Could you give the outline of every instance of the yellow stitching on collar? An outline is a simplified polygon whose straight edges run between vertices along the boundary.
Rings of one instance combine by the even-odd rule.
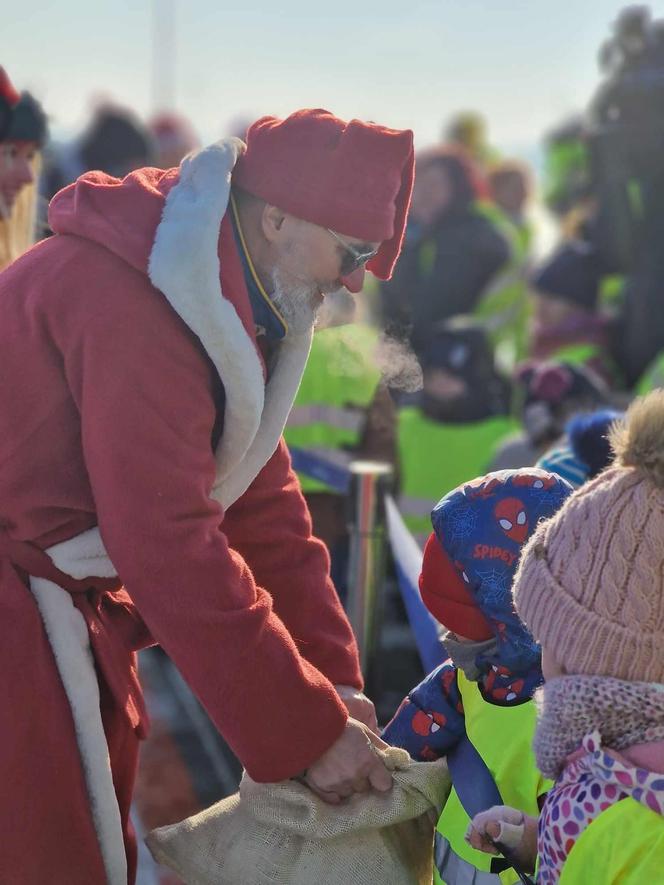
[[[288,324],[276,307],[266,292],[256,272],[245,240],[234,195],[231,193],[230,200],[234,218],[244,253],[253,279],[261,295],[283,326],[286,333],[288,332]]]

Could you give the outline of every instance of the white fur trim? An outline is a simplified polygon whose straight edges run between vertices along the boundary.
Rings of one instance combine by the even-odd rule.
[[[99,687],[85,619],[74,606],[71,595],[55,584],[45,579],[30,577],[30,586],[42,618],[71,710],[94,823],[109,885],[127,885],[127,866],[121,818],[113,783],[108,749],[101,716]],[[106,553],[97,529],[92,529],[66,542],[53,546],[46,551],[58,568],[77,579],[92,575],[110,577],[116,574]]]
[[[231,172],[244,145],[240,140],[232,138],[211,146],[182,162],[179,182],[167,196],[161,221],[157,229],[148,267],[150,280],[166,297],[172,307],[200,340],[223,382],[226,396],[224,430],[217,452],[217,479],[222,480],[235,469],[249,449],[258,429],[263,408],[265,390],[262,370],[258,354],[233,305],[222,295],[218,251],[220,225],[229,203]]]
[[[149,261],[149,274],[152,284],[162,291],[173,308],[203,344],[223,383],[226,397],[223,434],[216,452],[217,476],[212,495],[225,509],[241,496],[275,451],[298,388],[311,345],[311,332],[297,336],[287,336],[280,348],[277,361],[266,388],[255,346],[230,302],[221,291],[218,249],[219,229],[229,201],[232,169],[242,148],[242,142],[237,139],[226,139],[183,161],[179,181],[168,195]]]
[[[298,336],[286,337],[281,345],[279,358],[266,387],[265,403],[258,433],[240,465],[233,473],[221,482],[217,481],[213,490],[213,495],[224,507],[228,507],[244,493],[254,479],[276,450],[299,386],[311,346],[313,330]]]
[[[238,139],[228,139],[182,161],[180,180],[167,197],[149,261],[149,280],[163,293],[175,311],[200,340],[218,372],[225,389],[224,431],[216,452],[217,474],[213,495],[225,509],[241,496],[275,451],[298,388],[311,345],[313,330],[298,336],[287,336],[280,348],[276,362],[266,387],[258,354],[232,303],[221,292],[218,246],[220,226],[229,201],[231,172],[243,145]],[[48,580],[31,577],[30,585],[40,612],[72,713],[94,821],[109,885],[127,885],[127,868],[120,815],[112,779],[109,755],[101,718],[99,690],[86,624],[68,593]],[[78,579],[90,575],[108,577],[116,574],[96,528],[46,550],[60,570]]]

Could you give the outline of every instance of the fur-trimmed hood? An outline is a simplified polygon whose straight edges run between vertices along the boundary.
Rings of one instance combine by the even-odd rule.
[[[257,349],[251,307],[237,257],[227,212],[233,168],[245,145],[233,138],[221,141],[184,160],[178,170],[141,169],[120,180],[99,172],[87,173],[55,196],[49,208],[49,223],[56,234],[68,234],[88,239],[106,248],[139,272],[145,273],[202,344],[216,368],[225,388],[224,432],[216,451],[217,477],[213,495],[226,508],[242,494],[275,451],[304,369],[311,342],[311,333],[286,337],[266,385],[264,365]]]

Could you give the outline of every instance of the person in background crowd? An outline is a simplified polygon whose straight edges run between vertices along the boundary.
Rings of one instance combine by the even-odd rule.
[[[47,121],[41,105],[27,92],[22,92],[12,111],[11,118],[5,132],[4,138],[0,143],[0,270],[28,249],[35,241],[37,232],[39,203],[37,183],[41,166],[41,151],[47,139]]]
[[[244,142],[230,138],[187,158],[178,170],[140,169],[121,180],[99,171],[85,174],[51,201],[48,218],[54,233],[0,275],[0,464],[0,547],[1,665],[10,690],[0,693],[0,754],[10,760],[0,804],[2,877],[22,885],[42,885],[44,878],[73,885],[134,881],[136,850],[129,817],[139,742],[148,727],[133,651],[157,641],[170,656],[254,780],[273,782],[300,775],[326,802],[337,803],[359,790],[389,790],[393,780],[371,745],[380,746],[373,704],[366,698],[353,634],[331,583],[326,548],[311,535],[311,522],[281,434],[307,359],[317,309],[327,293],[343,287],[360,292],[366,269],[388,279],[401,247],[414,174],[413,134],[355,120],[346,123],[321,108],[254,122]]]
[[[487,169],[493,164],[499,161],[498,151],[489,144],[487,122],[483,115],[474,111],[462,111],[455,115],[444,128],[442,140],[443,144],[462,149],[481,169]]]
[[[13,110],[20,98],[19,92],[14,87],[7,73],[4,68],[0,65],[0,141],[4,140],[10,125]]]
[[[81,136],[71,143],[65,145],[59,150],[50,152],[45,165],[44,192],[49,199],[57,192],[86,171],[99,170],[119,178],[138,168],[151,165],[155,158],[154,145],[147,129],[130,110],[110,105],[102,105],[95,112],[89,124]]]
[[[565,437],[561,444],[549,450],[536,462],[536,466],[559,475],[565,479],[576,489],[597,475],[612,463],[613,455],[609,441],[609,435],[612,425],[623,417],[623,413],[610,409],[602,409],[586,414],[577,414],[565,426]]]
[[[553,360],[586,365],[607,379],[611,377],[611,365],[608,348],[609,344],[608,318],[600,310],[600,289],[603,273],[594,248],[590,243],[575,239],[562,244],[551,257],[533,273],[531,278],[533,309],[530,340],[530,356],[536,360]]]
[[[523,248],[527,252],[532,245],[533,231],[527,216],[528,205],[532,197],[533,186],[531,173],[525,164],[515,160],[503,160],[490,168],[487,179],[492,200],[516,228],[519,234]]]
[[[182,115],[172,112],[165,112],[154,117],[148,124],[148,130],[152,138],[154,146],[154,165],[159,168],[168,169],[179,165],[185,156],[192,151],[200,147],[200,141],[189,120]]]
[[[427,762],[447,755],[466,734],[488,768],[503,798],[511,796],[532,814],[536,814],[549,785],[537,770],[531,748],[536,716],[530,697],[542,680],[540,649],[513,611],[511,587],[522,546],[535,529],[539,520],[555,514],[572,488],[557,476],[533,468],[486,475],[463,484],[443,497],[430,515],[434,530],[426,543],[419,586],[424,603],[446,630],[442,637],[449,658],[411,691],[383,732],[384,741],[407,749],[414,759]],[[514,871],[471,848],[464,840],[469,819],[454,788],[443,809],[436,829],[434,852],[434,882],[455,885],[482,876],[482,883],[512,883],[517,879]],[[447,453],[441,448],[436,456],[443,460]]]
[[[349,544],[347,498],[323,475],[313,477],[299,467],[303,459],[320,459],[326,464],[346,470],[354,459],[383,460],[391,464],[395,462],[395,410],[392,398],[381,377],[380,336],[376,329],[361,320],[354,322],[356,311],[354,300],[345,289],[326,297],[312,343],[311,352],[284,433],[312,519],[314,534],[327,545],[331,558],[331,575],[343,603],[346,599]]]
[[[494,165],[488,173],[487,182],[491,199],[482,201],[476,206],[502,235],[509,247],[509,258],[484,291],[474,313],[481,319],[490,335],[498,364],[503,371],[511,373],[520,361],[526,358],[528,351],[528,329],[532,306],[527,281],[530,270],[533,233],[527,214],[527,206],[532,190],[529,173],[525,164],[506,160]]]
[[[664,523],[664,392],[658,391],[636,401],[610,433],[616,462],[568,499],[557,515],[539,525],[523,552],[514,584],[514,602],[519,615],[541,644],[545,684],[540,697],[534,751],[541,772],[556,780],[537,819],[520,807],[496,806],[473,820],[470,844],[492,853],[486,837],[503,840],[532,868],[538,856],[537,885],[637,885],[661,881],[664,862],[664,565],[661,540]]]
[[[422,356],[423,389],[397,410],[397,426],[399,490],[398,505],[407,526],[422,546],[430,532],[430,514],[436,502],[436,495],[486,471],[491,463],[499,442],[517,429],[517,424],[510,415],[511,391],[509,383],[497,371],[487,336],[480,325],[458,317],[439,328]]]
[[[510,257],[509,245],[490,220],[477,208],[476,201],[487,193],[472,164],[461,151],[445,148],[435,148],[418,155],[416,179],[405,247],[392,279],[381,287],[385,324],[389,329],[408,330],[415,352],[419,355],[425,351],[436,323],[461,314],[472,314],[488,284]]]
[[[582,115],[578,114],[566,119],[544,137],[543,197],[545,204],[550,211],[558,220],[563,234],[567,234],[578,226],[580,219],[587,216],[592,199],[592,178],[590,154],[585,123]]]
[[[523,431],[515,437],[505,440],[491,466],[493,470],[505,469],[533,465],[551,447],[559,444],[568,420],[576,413],[594,410],[611,405],[612,399],[611,393],[604,380],[587,367],[566,363],[525,363],[517,371],[514,399],[521,402],[521,416]]]

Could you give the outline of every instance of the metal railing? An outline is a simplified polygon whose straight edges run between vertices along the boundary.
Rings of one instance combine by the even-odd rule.
[[[358,643],[362,670],[365,675],[366,687],[370,695],[377,690],[378,674],[374,666],[383,612],[383,596],[386,556],[385,495],[392,489],[393,469],[389,463],[374,461],[354,461],[350,466],[351,482],[349,500],[351,509],[349,523],[350,546],[349,559],[347,612]]]

